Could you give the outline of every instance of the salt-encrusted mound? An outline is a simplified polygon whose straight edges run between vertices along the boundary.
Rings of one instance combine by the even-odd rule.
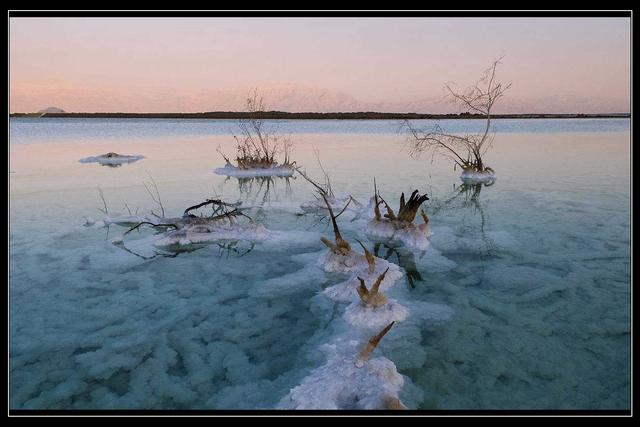
[[[401,227],[397,222],[384,218],[378,221],[374,218],[367,224],[366,235],[373,240],[388,242],[394,244],[402,244],[408,247],[421,250],[426,250],[429,245],[428,237],[432,234],[429,225],[425,223],[416,225],[412,223],[403,223]]]
[[[375,202],[375,197],[372,196],[369,201],[367,206],[360,205],[358,210],[357,210],[355,219],[363,219],[370,220],[375,217],[374,212],[375,205],[376,201]]]
[[[326,199],[336,215],[347,206],[346,210],[350,210],[354,212],[359,212],[362,208],[362,204],[357,201],[351,194],[343,194],[333,198]],[[321,214],[327,214],[328,210],[324,200],[321,198],[316,198],[316,199],[302,203],[300,207],[304,213]],[[350,199],[352,203],[349,203]]]
[[[177,245],[186,245],[224,240],[244,240],[253,242],[267,240],[272,233],[261,224],[250,223],[246,224],[236,223],[229,224],[228,222],[219,221],[215,221],[207,224],[197,224],[170,231],[154,242],[154,246],[163,247]]]
[[[355,301],[346,308],[344,315],[345,320],[350,324],[356,327],[366,329],[379,329],[387,325],[393,321],[400,322],[405,320],[409,314],[409,310],[397,302],[396,300],[390,299],[387,304],[376,308],[366,306],[360,301]]]
[[[365,255],[360,254],[352,250],[346,255],[337,254],[329,249],[319,259],[319,264],[326,272],[333,273],[356,273],[365,278],[371,275],[375,275],[374,279],[385,271],[388,266],[391,274],[395,270],[399,270],[398,266],[387,261],[381,258],[375,257],[375,269],[373,273],[369,273],[369,265]]]
[[[289,177],[293,175],[295,171],[293,167],[285,165],[276,166],[271,168],[260,168],[242,169],[228,163],[224,167],[214,169],[215,174],[239,178],[260,177],[276,176],[285,177]]]
[[[144,156],[140,155],[122,155],[115,153],[106,153],[106,154],[84,158],[79,160],[79,162],[84,163],[98,163],[102,165],[108,165],[115,166],[124,164],[128,163],[132,163],[145,158]]]
[[[104,227],[111,225],[117,225],[125,227],[130,227],[142,222],[147,222],[158,223],[164,221],[164,219],[155,215],[150,212],[146,212],[138,214],[128,214],[117,212],[108,212],[103,218],[98,220],[86,219],[85,226],[97,228]]]
[[[466,184],[483,183],[487,183],[495,181],[497,179],[494,172],[487,171],[483,172],[471,171],[465,171],[461,174],[460,179]]]
[[[376,267],[373,273],[368,273],[368,266],[358,265],[358,268],[354,270],[350,277],[346,280],[335,285],[326,288],[323,292],[326,296],[335,301],[342,302],[349,302],[358,298],[357,290],[360,284],[358,277],[362,278],[368,283],[372,283],[389,267],[384,279],[381,283],[380,290],[385,291],[393,287],[396,282],[404,276],[399,266],[382,259],[376,257]]]
[[[325,344],[320,348],[328,354],[328,359],[326,363],[312,371],[299,385],[290,390],[289,394],[281,400],[278,409],[388,409],[395,404],[399,404],[399,393],[405,383],[402,375],[398,373],[394,363],[388,359],[381,357],[372,358],[359,368],[355,365],[358,341],[343,342],[339,339],[335,344]]]

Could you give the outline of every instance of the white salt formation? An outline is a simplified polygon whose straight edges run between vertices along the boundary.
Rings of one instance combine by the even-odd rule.
[[[129,225],[133,222],[134,226],[124,233],[125,235],[143,226],[149,226],[160,229],[164,232],[152,242],[154,247],[182,246],[219,241],[246,241],[255,242],[265,240],[273,234],[262,225],[254,223],[252,219],[243,213],[238,207],[242,203],[227,203],[218,199],[208,199],[203,202],[185,209],[183,216],[178,218],[162,217],[154,214],[142,216],[132,216],[108,215],[110,223],[121,225]],[[213,209],[209,216],[197,216],[190,213],[209,206]],[[247,221],[239,221],[243,217],[247,218]]]
[[[112,152],[100,155],[84,158],[79,160],[79,162],[84,163],[98,163],[102,165],[111,166],[119,166],[123,164],[132,163],[145,158],[144,156],[140,155],[123,155]]]
[[[332,344],[325,344],[321,348],[327,355],[327,362],[314,370],[279,403],[278,409],[332,409],[336,410],[355,409],[367,410],[382,409],[406,409],[399,399],[399,393],[404,384],[404,378],[397,370],[393,362],[383,357],[371,358],[371,354],[382,338],[393,325],[393,321],[378,334],[369,340],[356,356],[358,341],[345,342],[339,338]]]
[[[397,227],[392,221],[379,221],[374,219],[367,224],[366,235],[373,240],[384,241],[393,244],[398,244],[406,246],[410,248],[421,250],[426,250],[429,246],[429,242],[428,238],[432,233],[427,223],[417,225],[413,224],[407,224],[403,227]]]
[[[468,169],[461,174],[460,179],[466,184],[485,183],[489,183],[494,181],[497,179],[493,170],[487,169],[481,172]]]
[[[350,301],[355,293],[360,278],[373,281],[377,280],[382,276],[380,287],[386,288],[390,287],[403,275],[398,266],[387,261],[373,256],[362,243],[358,241],[364,252],[364,256],[352,250],[348,242],[342,238],[332,210],[328,204],[333,225],[336,244],[322,236],[321,240],[330,250],[320,257],[319,264],[326,272],[341,273],[351,273],[351,277],[346,281],[328,288],[324,291],[331,299],[339,301]]]
[[[409,314],[409,310],[400,304],[396,300],[390,299],[384,305],[377,307],[372,307],[364,305],[359,301],[355,301],[346,308],[344,315],[344,319],[351,325],[363,329],[378,329],[394,321],[399,322],[406,320]]]
[[[262,225],[253,223],[241,224],[236,222],[230,223],[220,221],[217,221],[206,224],[197,224],[185,226],[179,229],[168,231],[160,238],[153,242],[155,246],[162,247],[176,245],[182,246],[200,243],[212,242],[222,240],[243,240],[255,242],[268,239],[271,233]]]
[[[369,220],[374,218],[374,212],[376,201],[375,197],[372,196],[369,200],[367,206],[361,205],[359,207],[354,218],[354,220],[364,219]]]
[[[335,285],[326,288],[323,292],[326,296],[335,301],[342,302],[349,302],[354,300],[358,295],[357,291],[359,284],[358,276],[368,281],[374,281],[386,268],[390,268],[380,286],[380,290],[385,291],[393,287],[395,283],[403,277],[403,273],[399,266],[380,258],[376,258],[376,266],[373,273],[369,273],[367,265],[361,263],[356,266],[348,279]]]
[[[374,208],[374,217],[367,225],[367,235],[374,240],[381,240],[386,241],[392,244],[402,244],[409,247],[421,250],[425,250],[429,245],[427,238],[432,234],[428,226],[429,220],[424,210],[420,209],[420,213],[424,222],[425,223],[417,225],[413,223],[420,205],[429,198],[425,195],[420,196],[417,189],[411,195],[406,204],[403,192],[400,199],[400,206],[397,215],[384,199],[379,196],[376,189]],[[379,207],[383,202],[387,211],[382,217]]]
[[[378,328],[387,324],[393,321],[400,321],[405,320],[408,314],[408,310],[399,304],[395,300],[389,301],[384,293],[380,292],[380,286],[388,271],[388,267],[375,281],[372,286],[368,288],[363,278],[357,277],[360,284],[357,290],[360,301],[352,303],[345,311],[345,320],[352,325],[362,328]]]
[[[323,409],[327,410],[348,409],[385,409],[397,402],[399,403],[398,395],[404,383],[404,379],[397,371],[394,363],[383,357],[373,358],[360,369],[355,366],[353,356],[340,356],[336,355],[330,357],[326,364],[313,371],[301,384],[290,391],[289,395],[280,402],[278,409]]]

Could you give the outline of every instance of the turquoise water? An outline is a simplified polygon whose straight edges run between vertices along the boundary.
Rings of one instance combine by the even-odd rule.
[[[243,181],[216,175],[211,171],[224,163],[216,148],[232,154],[234,121],[176,120],[11,119],[10,154],[10,407],[15,408],[272,408],[324,360],[317,348],[348,327],[340,318],[346,305],[330,302],[319,292],[344,278],[322,272],[316,262],[325,249],[318,239],[332,231],[314,217],[297,215],[300,203],[313,199],[313,188],[301,178]],[[424,252],[379,245],[377,254],[401,266],[407,274],[388,295],[412,307],[427,302],[451,309],[451,317],[437,320],[416,310],[385,337],[377,352],[393,361],[406,379],[401,398],[410,409],[622,409],[630,407],[630,140],[629,120],[496,120],[494,146],[485,159],[499,177],[493,186],[464,187],[447,159],[409,156],[396,121],[285,121],[273,124],[295,142],[293,158],[313,176],[321,177],[313,152],[317,149],[336,193],[349,192],[366,204],[376,178],[381,194],[395,205],[401,192],[426,191],[431,199],[424,204],[432,225],[431,246]],[[111,212],[155,208],[142,183],[155,179],[168,215],[179,215],[187,207],[214,195],[252,207],[250,214],[268,228],[289,233],[290,238],[258,243],[212,244],[175,256],[135,256],[110,242],[127,229],[83,227],[86,219],[100,219],[99,185]],[[144,155],[146,159],[116,168],[78,163],[78,159],[111,151]],[[346,239],[360,238],[373,250],[364,233],[365,223],[347,212],[339,219]],[[441,123],[453,132],[473,131],[480,122],[462,120]],[[154,231],[146,230],[130,238],[132,248],[142,248]]]

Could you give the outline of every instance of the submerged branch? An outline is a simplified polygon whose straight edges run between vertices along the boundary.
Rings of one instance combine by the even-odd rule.
[[[187,217],[191,216],[189,213],[190,211],[195,210],[208,205],[214,205],[214,214],[221,209],[224,209],[224,207],[236,207],[238,204],[232,204],[224,202],[219,199],[208,199],[203,202],[193,206],[187,208],[183,213],[183,217]]]
[[[125,232],[124,235],[125,235],[137,229],[143,225],[150,225],[154,227],[172,227],[176,229],[179,229],[178,225],[170,223],[162,224],[155,224],[151,222],[147,221],[142,221],[136,225]]]

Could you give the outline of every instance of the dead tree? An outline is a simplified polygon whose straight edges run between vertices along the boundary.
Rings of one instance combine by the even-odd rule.
[[[429,219],[426,213],[420,207],[425,201],[430,199],[426,194],[420,195],[418,190],[414,190],[408,201],[405,202],[405,198],[404,191],[401,195],[398,213],[396,214],[389,204],[378,194],[377,187],[374,187],[375,195],[374,216],[376,220],[381,221],[383,220],[382,215],[379,208],[380,204],[384,204],[387,212],[384,214],[384,218],[399,225],[405,227],[413,223],[419,209],[424,222],[424,223],[428,223]]]
[[[352,250],[350,245],[342,236],[336,220],[347,208],[353,199],[350,199],[341,210],[338,214],[334,214],[334,212],[329,201],[330,195],[329,191],[330,187],[324,186],[317,183],[298,167],[296,170],[301,176],[316,188],[326,207],[330,217],[334,233],[334,237],[335,241],[333,242],[325,237],[321,237],[321,241],[334,253],[338,255],[348,255]],[[328,183],[328,176],[325,171],[325,178]],[[370,262],[368,257],[366,261]]]
[[[393,321],[384,328],[377,334],[371,338],[358,354],[356,358],[356,367],[362,367],[368,361],[372,354],[375,349],[378,345],[382,339],[395,323],[395,321]]]
[[[483,133],[478,134],[456,135],[445,132],[438,124],[429,133],[414,128],[408,120],[403,123],[410,132],[410,151],[413,156],[425,152],[438,153],[452,159],[455,165],[459,166],[465,171],[484,173],[494,173],[493,169],[484,164],[483,157],[491,146],[492,138],[490,134],[492,109],[497,100],[511,87],[511,83],[505,84],[495,81],[496,68],[500,62],[498,58],[484,73],[481,79],[475,84],[459,92],[454,90],[450,84],[446,84],[445,87],[451,100],[465,111],[483,116],[486,122]]]
[[[385,396],[382,398],[382,402],[383,406],[382,409],[389,410],[406,410],[408,409],[397,397],[393,396]]]
[[[367,288],[365,282],[361,277],[357,277],[360,283],[360,284],[357,290],[359,296],[363,304],[368,307],[377,308],[383,306],[388,302],[387,298],[384,294],[379,291],[380,286],[385,277],[385,276],[389,269],[389,266],[376,280],[370,290]]]
[[[247,117],[238,121],[240,135],[233,135],[236,142],[236,167],[243,170],[252,169],[265,169],[279,167],[293,168],[295,164],[290,157],[293,146],[292,142],[287,138],[268,131],[264,126],[264,114],[266,110],[263,98],[254,90],[248,97],[246,101]],[[284,155],[283,163],[279,164],[275,157],[280,154]],[[230,160],[219,148],[218,151],[229,165]]]
[[[340,213],[336,215],[334,214],[330,204],[326,198],[325,194],[321,193],[321,197],[322,197],[327,207],[331,220],[334,233],[335,242],[331,242],[330,240],[325,237],[321,237],[321,241],[334,253],[338,255],[347,255],[352,251],[350,244],[343,238],[341,234],[336,220],[339,215],[342,214],[348,205],[348,202]]]
[[[155,228],[171,228],[178,230],[190,227],[211,225],[217,222],[228,221],[232,225],[235,217],[245,217],[252,221],[252,218],[242,212],[237,204],[228,203],[218,199],[208,199],[203,202],[189,207],[185,210],[181,218],[169,218],[159,217],[160,222],[154,223],[147,221],[140,222],[125,232],[125,235],[139,228],[144,225],[149,225]],[[191,212],[206,206],[211,206],[212,210],[211,214],[206,216],[204,215],[197,216],[191,213]]]
[[[371,253],[364,245],[360,240],[356,239],[356,240],[360,245],[362,248],[364,252],[364,254],[368,264],[368,270],[369,274],[372,274],[375,270],[375,258]],[[385,273],[386,275],[386,270]]]

